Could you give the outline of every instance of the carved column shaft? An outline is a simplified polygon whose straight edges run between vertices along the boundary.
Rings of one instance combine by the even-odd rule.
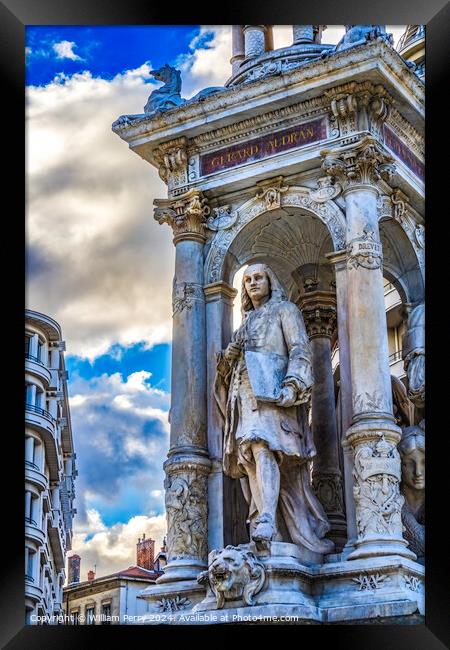
[[[346,519],[347,527],[347,536],[346,551],[353,550],[357,535],[355,505],[353,491],[353,450],[348,444],[344,444],[346,440],[346,434],[351,425],[352,415],[352,389],[350,359],[350,349],[348,325],[348,298],[346,250],[325,255],[335,266],[337,316],[339,351],[339,365],[340,387],[339,393],[340,409],[341,444],[343,448],[344,490]]]
[[[392,160],[373,137],[367,136],[355,144],[345,146],[337,150],[321,152],[325,155],[323,166],[329,174],[339,179],[346,204],[347,238],[348,324],[349,329],[352,388],[352,427],[348,430],[346,441],[352,448],[354,456],[354,492],[358,538],[349,559],[397,554],[415,559],[402,536],[401,510],[404,500],[399,490],[400,470],[400,457],[396,447],[402,434],[393,417],[382,268],[382,252],[378,224],[377,198],[378,192],[376,184],[380,177],[389,177],[394,171]]]
[[[343,501],[342,476],[339,465],[334,386],[331,361],[331,338],[336,327],[336,301],[333,293],[319,291],[305,293],[301,304],[302,312],[313,353],[313,369],[315,381],[312,391],[312,431],[317,454],[313,462],[313,485],[317,495],[322,504],[332,526],[327,536],[334,541],[337,551],[341,551],[346,539],[346,528]]]
[[[244,25],[245,51],[245,59],[256,57],[265,53],[265,37],[266,27],[263,25]]]
[[[210,212],[200,191],[192,190],[176,199],[156,201],[155,217],[160,223],[167,222],[173,229],[176,249],[175,272],[173,287],[173,326],[170,431],[170,447],[167,460],[164,465],[166,476],[165,487],[166,493],[168,565],[158,583],[186,580],[193,581],[206,564],[208,550],[207,537],[207,481],[210,465],[207,449],[206,434],[206,354],[205,301],[203,287],[203,262],[204,226],[205,216]]]
[[[312,43],[314,39],[314,34],[313,25],[293,25],[293,43],[295,44],[308,43]]]

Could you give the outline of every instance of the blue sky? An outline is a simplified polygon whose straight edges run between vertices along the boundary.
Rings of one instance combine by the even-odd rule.
[[[27,85],[44,85],[52,81],[56,74],[62,72],[69,75],[88,69],[94,75],[110,80],[118,73],[138,67],[147,60],[151,60],[153,67],[157,68],[167,62],[172,64],[181,54],[189,52],[189,44],[199,33],[199,26],[28,26],[26,30],[27,62]],[[75,43],[70,49],[58,48],[55,51],[54,46],[64,42]]]

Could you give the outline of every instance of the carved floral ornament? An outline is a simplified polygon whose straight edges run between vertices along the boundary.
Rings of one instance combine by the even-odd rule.
[[[181,239],[190,235],[196,238],[205,240],[204,230],[206,222],[206,218],[210,213],[210,209],[205,198],[200,190],[191,190],[175,199],[154,199],[155,208],[154,213],[154,217],[160,224],[167,223],[172,227],[175,239]]]
[[[269,210],[274,204],[272,190],[275,194],[275,203],[279,200],[279,208],[296,207],[307,211],[320,219],[325,225],[330,233],[335,250],[341,250],[345,248],[346,237],[345,230],[345,219],[339,207],[332,201],[317,202],[310,195],[310,188],[294,186],[289,186],[286,190],[280,181],[276,185],[273,178],[266,186],[260,186],[255,197],[246,202],[238,208],[234,214],[230,214],[233,224],[228,223],[226,227],[218,228],[211,242],[211,246],[205,262],[205,284],[213,283],[222,280],[224,264],[227,253],[233,241],[245,226]]]
[[[374,185],[381,179],[389,182],[395,173],[394,158],[386,153],[377,140],[371,136],[366,136],[357,143],[348,145],[335,150],[322,150],[321,155],[325,157],[322,166],[326,173],[340,183],[344,191],[349,188],[356,185]]]

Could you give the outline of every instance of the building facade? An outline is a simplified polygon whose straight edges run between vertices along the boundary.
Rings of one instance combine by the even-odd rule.
[[[57,616],[62,613],[62,596],[65,579],[65,557],[72,544],[72,520],[76,511],[73,506],[75,494],[74,481],[77,474],[71,424],[64,354],[65,347],[60,326],[49,316],[26,309],[25,316],[25,610],[27,623],[43,622],[43,617]]]
[[[325,25],[294,25],[292,46],[274,50],[271,25],[234,25],[230,76],[223,88],[207,88],[188,100],[181,98],[180,73],[167,65],[157,72],[164,85],[151,93],[143,114],[120,116],[112,128],[133,151],[156,168],[167,186],[167,198],[155,199],[155,220],[170,227],[175,249],[175,273],[172,299],[173,325],[170,450],[165,464],[168,562],[160,579],[144,593],[153,612],[162,598],[185,603],[184,609],[197,613],[220,610],[249,615],[296,615],[303,622],[358,622],[373,618],[387,622],[420,620],[424,610],[424,567],[411,535],[423,533],[423,476],[409,492],[405,485],[410,478],[399,454],[425,454],[413,445],[415,438],[424,440],[423,346],[424,270],[424,70],[400,55],[384,25],[348,25],[339,44],[327,46]],[[311,345],[314,382],[309,417],[315,446],[311,476],[312,486],[328,518],[334,553],[312,553],[282,533],[262,551],[248,529],[249,497],[240,481],[223,473],[224,415],[213,398],[218,361],[231,340],[235,274],[246,264],[265,263],[277,277],[287,298],[300,309]],[[404,426],[393,396],[406,411],[403,388],[420,397],[420,432]],[[333,370],[334,342],[339,346],[339,377]],[[401,339],[405,328],[410,326],[407,353]],[[244,343],[258,349],[262,335]],[[409,367],[400,389],[396,381],[403,373]],[[406,500],[417,491],[414,507]],[[339,401],[334,391],[339,380]]]
[[[155,541],[149,538],[145,540],[145,533],[143,538],[138,540],[136,552],[137,558],[137,564],[112,574],[95,578],[95,572],[89,569],[86,581],[79,582],[80,570],[80,559],[79,555],[73,555],[68,558],[68,564],[69,583],[64,589],[64,612],[66,616],[65,623],[71,625],[89,625],[138,624],[148,611],[148,603],[140,597],[141,592],[150,585],[154,584],[162,572],[159,567],[159,562],[155,565],[154,547]]]

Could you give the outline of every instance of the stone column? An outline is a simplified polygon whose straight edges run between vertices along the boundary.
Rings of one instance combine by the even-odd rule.
[[[352,417],[352,390],[350,360],[350,350],[348,324],[348,298],[347,275],[347,263],[346,250],[325,254],[330,262],[334,264],[335,270],[337,315],[339,352],[340,388],[341,434],[340,443],[343,449],[344,483],[344,492],[347,529],[347,542],[344,549],[344,553],[352,552],[357,537],[355,505],[353,491],[353,450],[347,443],[346,434],[351,425]]]
[[[230,60],[232,67],[232,75],[236,74],[242,62],[245,58],[245,50],[243,29],[243,25],[232,25],[232,56]]]
[[[208,544],[207,539],[207,483],[210,466],[206,437],[206,358],[205,303],[203,287],[203,268],[204,222],[209,210],[200,190],[191,190],[174,200],[155,200],[155,219],[160,223],[167,223],[173,228],[176,251],[175,274],[173,285],[173,324],[170,435],[170,447],[167,460],[164,464],[166,475],[165,485],[166,495],[168,562],[163,576],[158,579],[158,584],[179,581],[195,582],[197,576],[207,565]]]
[[[208,537],[209,549],[218,549],[224,547],[224,479],[222,468],[222,421],[213,396],[216,367],[216,354],[225,348],[231,338],[232,330],[232,317],[233,301],[237,291],[225,282],[216,282],[205,286],[206,307],[207,373],[207,393],[210,397],[207,404],[208,451],[212,466],[208,481]]]
[[[348,317],[352,387],[352,425],[346,435],[346,443],[352,447],[354,459],[354,493],[358,536],[354,548],[347,559],[357,559],[377,556],[398,555],[415,559],[402,536],[401,511],[404,499],[399,490],[400,475],[400,457],[397,446],[402,433],[393,416],[382,268],[382,248],[379,234],[377,204],[377,181],[381,178],[388,180],[394,173],[393,160],[373,136],[364,136],[359,141],[332,151],[328,150],[321,152],[325,157],[323,166],[327,173],[339,180],[346,203],[347,245]]]
[[[293,25],[293,45],[308,43],[313,43],[314,38],[314,34],[313,25]]]
[[[254,58],[264,54],[265,50],[265,38],[266,26],[262,25],[245,25],[244,28],[245,50],[245,59]]]
[[[312,476],[314,489],[330,521],[331,528],[327,536],[335,542],[337,552],[340,552],[347,539],[343,500],[342,478],[339,463],[339,455],[334,387],[331,359],[331,339],[336,327],[336,299],[334,293],[325,291],[313,291],[305,294],[301,301],[301,308],[307,332],[310,339],[313,353],[313,369],[315,381],[312,391],[311,409],[313,438],[317,453],[313,461],[313,472]]]

